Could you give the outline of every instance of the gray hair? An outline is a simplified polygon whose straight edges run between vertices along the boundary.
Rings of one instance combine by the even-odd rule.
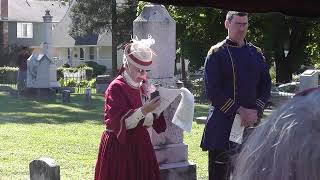
[[[255,129],[246,142],[241,152],[236,160],[233,180],[320,180],[320,145],[319,141],[320,137],[320,92],[316,91],[305,96],[298,96],[293,98],[271,115],[269,116],[267,120]]]
[[[226,16],[226,20],[231,21],[235,15],[238,16],[243,17],[244,16],[248,16],[248,13],[244,12],[232,11],[228,11],[227,15]]]

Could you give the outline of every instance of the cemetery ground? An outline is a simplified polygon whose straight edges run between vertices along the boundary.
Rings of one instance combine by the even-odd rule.
[[[60,167],[61,179],[72,180],[86,180],[93,179],[94,170],[101,134],[104,130],[103,119],[103,106],[104,100],[103,95],[93,94],[92,99],[93,104],[89,107],[84,106],[84,95],[80,94],[71,94],[71,103],[63,104],[59,94],[55,100],[45,101],[37,101],[20,98],[12,97],[6,93],[0,91],[0,176],[0,180],[12,180],[29,179],[29,163],[33,160],[44,156],[54,158]],[[184,142],[188,145],[189,155],[189,160],[197,164],[197,178],[200,180],[208,179],[207,172],[207,152],[203,152],[199,146],[204,126],[194,123],[191,133],[184,133]],[[197,104],[195,111],[195,117],[207,115],[208,110],[207,105]]]

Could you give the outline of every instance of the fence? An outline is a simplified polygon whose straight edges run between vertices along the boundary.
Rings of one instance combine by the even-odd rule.
[[[0,87],[8,87],[15,90],[17,89],[17,85],[15,84],[0,84]]]
[[[75,79],[78,83],[79,82],[82,80],[86,80],[86,71],[84,70],[77,70],[79,71],[72,73],[74,72],[70,72],[64,71],[63,74],[65,80],[71,79]]]
[[[80,94],[84,94],[85,93],[85,89],[88,89],[85,87],[75,87],[75,93]],[[96,94],[96,88],[91,88],[91,94]]]
[[[17,90],[17,88],[16,84],[0,84],[0,92],[2,88],[4,90],[6,91],[10,89],[15,90]],[[74,87],[74,91],[75,89],[74,93],[79,94],[84,94],[85,92],[86,87]],[[96,88],[91,88],[91,92],[92,94],[96,94]]]

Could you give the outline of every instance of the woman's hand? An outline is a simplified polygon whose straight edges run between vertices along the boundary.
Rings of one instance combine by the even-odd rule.
[[[160,97],[159,95],[158,97],[156,97],[153,99],[146,102],[141,108],[142,114],[145,115],[153,111],[158,107],[159,107],[161,102]]]
[[[156,90],[155,86],[151,84],[148,80],[149,79],[144,79],[146,80],[143,80],[142,86],[144,93],[143,93],[146,97],[150,98],[150,93]]]

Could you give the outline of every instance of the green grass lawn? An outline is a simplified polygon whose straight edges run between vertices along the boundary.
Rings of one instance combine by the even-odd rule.
[[[84,95],[72,95],[70,104],[62,104],[60,97],[53,101],[37,101],[13,98],[4,93],[0,92],[0,180],[17,180],[29,178],[29,163],[33,160],[42,157],[50,157],[56,160],[60,167],[61,179],[65,180],[84,179],[93,179],[94,168],[101,134],[104,129],[103,120],[103,95],[93,95],[93,105],[89,108],[84,106]],[[208,179],[207,174],[207,153],[202,151],[199,147],[202,133],[204,126],[193,123],[192,133],[184,133],[184,141],[189,147],[189,160],[197,164],[197,175],[199,180],[203,180]],[[208,111],[207,105],[196,105],[195,116],[205,116]]]

